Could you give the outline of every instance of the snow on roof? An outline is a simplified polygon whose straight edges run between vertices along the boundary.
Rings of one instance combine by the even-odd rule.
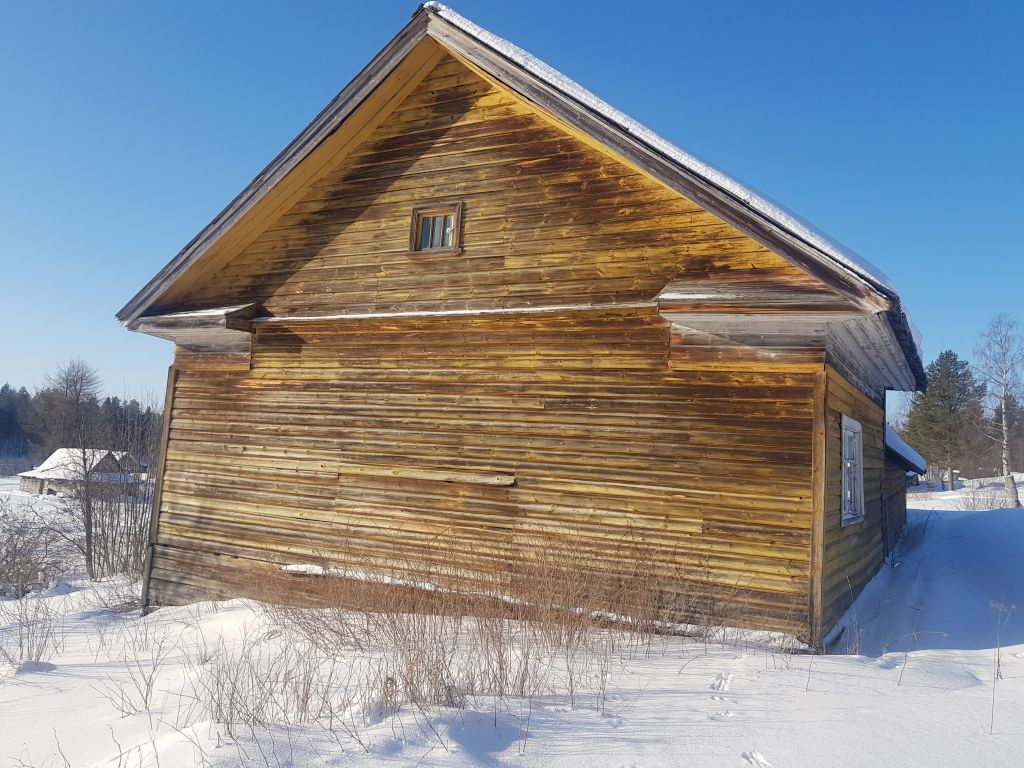
[[[887,424],[885,430],[885,448],[900,457],[919,474],[925,474],[927,471],[927,463],[924,458],[904,441],[892,427]]]
[[[851,249],[843,245],[792,212],[715,167],[668,141],[634,119],[616,109],[565,75],[518,46],[482,28],[441,3],[432,1],[424,3],[423,7],[464,31],[585,107],[613,123],[656,151],[736,198],[752,209],[820,251],[844,268],[889,294],[898,295],[896,287],[882,271]]]
[[[127,453],[95,448],[85,449],[80,449],[63,448],[55,450],[38,468],[18,474],[19,477],[54,480],[73,480],[81,477],[84,463],[86,473],[91,472],[107,455],[111,455],[119,462],[124,459]]]

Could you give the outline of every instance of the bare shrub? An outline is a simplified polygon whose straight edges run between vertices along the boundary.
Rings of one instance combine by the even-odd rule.
[[[934,511],[930,511],[925,517],[909,517],[903,534],[896,546],[896,551],[901,558],[921,544],[934,524],[936,517]]]
[[[410,724],[445,745],[431,724],[435,708],[515,707],[528,711],[539,696],[604,711],[610,679],[635,656],[665,651],[672,638],[687,634],[711,642],[731,640],[725,629],[734,603],[750,604],[741,587],[716,583],[704,563],[682,569],[670,553],[623,538],[622,551],[599,555],[579,542],[585,537],[568,536],[560,540],[517,541],[515,558],[495,547],[483,561],[451,547],[435,549],[429,560],[403,561],[363,558],[357,566],[335,555],[260,578],[271,598],[257,607],[261,612],[256,626],[246,628],[237,640],[204,636],[202,604],[186,610],[179,618],[180,636],[174,645],[182,654],[185,671],[173,728],[210,720],[224,727],[236,744],[259,745],[287,735],[294,726],[317,724],[333,737],[341,748],[366,747],[360,734],[367,725],[389,717],[399,732]],[[157,621],[124,622],[121,642],[127,649],[124,692],[105,685],[103,693],[122,714],[151,707],[165,656]]]
[[[26,595],[14,600],[0,601],[0,659],[13,666],[26,662],[44,662],[57,653],[63,644],[64,636],[63,616],[51,600],[35,595]]]
[[[180,637],[176,639],[165,633],[146,643],[144,648],[137,647],[128,651],[123,661],[124,667],[124,676],[118,678],[108,675],[105,681],[95,688],[123,717],[148,710],[153,706],[157,680],[172,652],[178,649]]]
[[[352,718],[352,704],[360,693],[365,698],[367,677],[355,678],[350,667],[337,658],[287,642],[276,632],[246,631],[238,645],[230,645],[221,636],[212,649],[206,647],[202,653],[188,656],[188,673],[205,716],[225,726],[232,736],[237,735],[239,725],[251,731],[258,728],[267,729],[274,725],[294,725],[320,722],[332,732],[340,730],[358,740],[358,722]]]
[[[459,552],[439,550],[429,562],[362,561],[359,568],[324,555],[319,563],[296,567],[304,576],[282,574],[265,609],[270,625],[299,638],[332,659],[340,655],[365,659],[359,688],[386,708],[442,706],[460,708],[474,697],[525,698],[556,695],[575,705],[584,697],[602,708],[608,678],[614,668],[636,653],[650,654],[655,638],[681,633],[724,639],[729,596],[739,598],[742,590],[711,583],[706,567],[681,568],[670,557],[623,537],[622,552],[598,560],[596,553],[579,544],[580,537],[568,536],[558,540],[518,541],[516,552],[524,557],[494,555],[484,569],[470,570]]]
[[[121,575],[102,579],[99,588],[90,593],[90,604],[96,608],[124,614],[141,609],[142,605],[141,582],[125,575]]]
[[[1007,498],[1004,490],[990,485],[972,484],[960,490],[954,501],[955,508],[959,511],[985,511],[1003,508],[1007,503]]]
[[[56,534],[49,525],[40,523],[40,514],[30,502],[14,506],[8,497],[1,497],[0,502],[0,596],[19,598],[31,592],[46,588],[70,568],[73,553],[62,537]]]

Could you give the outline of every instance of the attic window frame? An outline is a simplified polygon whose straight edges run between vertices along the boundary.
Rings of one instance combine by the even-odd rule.
[[[409,252],[416,255],[456,255],[462,252],[461,243],[461,225],[463,206],[462,201],[440,201],[414,207],[412,211],[410,229]],[[442,217],[452,215],[453,225],[450,245],[434,247],[421,247],[420,235],[422,223],[425,218],[438,216]]]

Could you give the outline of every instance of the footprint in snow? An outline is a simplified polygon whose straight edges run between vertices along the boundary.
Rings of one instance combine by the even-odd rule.
[[[709,686],[710,690],[720,693],[725,693],[729,691],[731,682],[733,675],[730,673],[719,672]],[[721,696],[713,696],[712,699],[718,701],[725,701],[725,698]]]
[[[756,768],[773,768],[772,764],[762,754],[755,750],[750,750],[752,751],[742,753],[743,759]]]
[[[735,713],[730,710],[725,710],[723,711],[719,711],[708,715],[708,719],[714,721],[726,721],[736,716]]]
[[[719,672],[716,676],[715,680],[709,686],[711,690],[722,692],[728,692],[730,689],[730,685],[733,675],[730,673]]]

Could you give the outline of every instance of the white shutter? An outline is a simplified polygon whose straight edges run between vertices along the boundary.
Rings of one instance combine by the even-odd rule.
[[[863,443],[862,428],[860,423],[853,419],[842,415],[842,513],[841,524],[844,526],[862,521],[864,517]]]

